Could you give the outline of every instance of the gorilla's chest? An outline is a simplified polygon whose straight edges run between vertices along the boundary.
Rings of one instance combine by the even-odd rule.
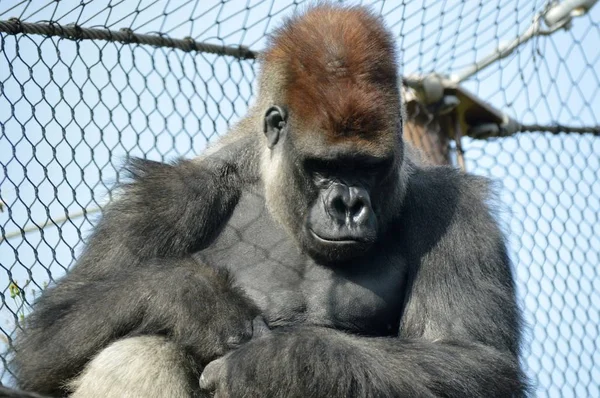
[[[329,326],[372,335],[387,335],[397,333],[404,294],[405,264],[400,255],[392,250],[374,250],[372,254],[343,269],[333,269],[315,264],[311,258],[302,253],[293,241],[272,219],[265,208],[262,198],[248,194],[243,198],[225,229],[210,247],[197,254],[198,258],[209,265],[230,270],[234,275],[237,282],[260,308],[271,327],[304,324]]]

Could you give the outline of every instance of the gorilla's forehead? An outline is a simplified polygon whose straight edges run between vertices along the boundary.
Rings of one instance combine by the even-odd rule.
[[[317,158],[325,160],[329,159],[333,160],[347,158],[370,158],[390,159],[395,156],[401,142],[400,137],[400,131],[396,134],[384,134],[377,136],[365,137],[353,136],[343,140],[332,140],[329,135],[322,133],[320,129],[307,132],[302,129],[300,134],[294,134],[293,140],[294,152],[303,158]]]
[[[305,89],[294,87],[289,90],[299,90],[297,95],[292,93],[286,100],[292,118],[295,134],[301,132],[312,141],[322,136],[324,144],[335,144],[347,142],[354,143],[364,146],[379,146],[384,149],[394,145],[394,138],[399,134],[398,111],[400,107],[400,102],[396,92],[388,93],[369,84],[348,81],[344,78],[333,78],[329,81],[322,83],[320,93],[307,94]],[[301,95],[300,90],[306,94]]]

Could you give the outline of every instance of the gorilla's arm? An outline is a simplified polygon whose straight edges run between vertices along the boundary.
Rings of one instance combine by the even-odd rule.
[[[499,397],[522,396],[525,390],[517,360],[513,355],[486,345],[461,341],[441,341],[433,342],[422,339],[375,338],[359,337],[328,329],[318,328],[308,328],[284,332],[278,332],[269,337],[252,341],[232,353],[209,364],[201,377],[201,386],[208,390],[215,390],[217,397],[223,396],[350,397]]]
[[[84,273],[91,277],[96,277],[109,274],[116,270],[132,267],[154,258],[181,258],[204,248],[217,236],[235,208],[245,184],[250,183],[256,179],[254,139],[250,137],[243,137],[233,141],[201,159],[191,160],[181,160],[173,164],[168,164],[139,159],[132,159],[127,166],[133,181],[123,186],[115,199],[104,211],[101,219],[72,272],[76,274]]]
[[[49,394],[57,394],[64,383],[81,371],[88,361],[105,346],[119,338],[143,334],[166,335],[188,353],[195,362],[205,364],[251,338],[253,318],[258,315],[258,311],[233,284],[228,275],[213,270],[190,259],[154,261],[143,267],[121,270],[113,276],[83,282],[75,278],[68,278],[55,287],[48,289],[37,303],[33,312],[27,319],[27,328],[16,344],[17,353],[13,365],[21,388]]]
[[[412,178],[399,228],[394,233],[407,255],[410,266],[409,285],[398,338],[372,338],[355,336],[327,329],[314,328],[290,330],[249,344],[208,366],[203,376],[203,384],[239,396],[298,396],[331,397],[362,396],[442,396],[446,397],[523,396],[528,386],[518,364],[520,324],[510,266],[502,235],[485,204],[485,182],[475,177],[465,176],[448,169],[433,169]]]
[[[14,367],[22,387],[40,392],[57,393],[61,384],[79,372],[95,353],[116,339],[136,334],[165,334],[190,351],[201,364],[224,353],[227,346],[248,334],[249,323],[256,314],[255,308],[231,283],[228,277],[192,260],[188,254],[206,246],[227,220],[236,204],[243,187],[252,178],[252,168],[246,165],[251,144],[242,139],[222,147],[206,157],[192,161],[180,161],[171,165],[136,159],[129,164],[133,179],[107,207],[101,220],[73,270],[54,286],[48,289],[36,303],[24,333],[17,340]]]

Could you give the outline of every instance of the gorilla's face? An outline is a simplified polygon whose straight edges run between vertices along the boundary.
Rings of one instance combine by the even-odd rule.
[[[265,118],[265,132],[271,152],[279,161],[273,163],[271,169],[276,169],[274,174],[279,182],[268,200],[272,209],[293,234],[303,249],[317,261],[330,264],[346,261],[364,254],[377,240],[386,220],[381,220],[381,207],[385,202],[386,191],[393,195],[393,171],[396,163],[393,154],[375,155],[357,151],[355,147],[351,149],[323,146],[301,149],[293,143],[286,125],[287,121],[286,111],[279,107],[271,107]]]
[[[308,212],[301,232],[304,245],[308,252],[315,257],[327,261],[342,261],[359,255],[366,251],[377,241],[380,229],[379,215],[376,197],[373,193],[381,189],[381,183],[390,170],[392,159],[369,158],[351,155],[334,159],[305,159],[303,170],[310,182],[311,188],[316,194],[310,203]]]

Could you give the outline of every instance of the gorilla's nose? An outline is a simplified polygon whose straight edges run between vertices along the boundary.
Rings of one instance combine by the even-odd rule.
[[[369,219],[371,210],[370,199],[367,190],[361,187],[349,186],[342,184],[336,184],[330,188],[326,206],[328,214],[335,220],[340,223],[348,225],[353,224],[360,225],[365,223]]]

